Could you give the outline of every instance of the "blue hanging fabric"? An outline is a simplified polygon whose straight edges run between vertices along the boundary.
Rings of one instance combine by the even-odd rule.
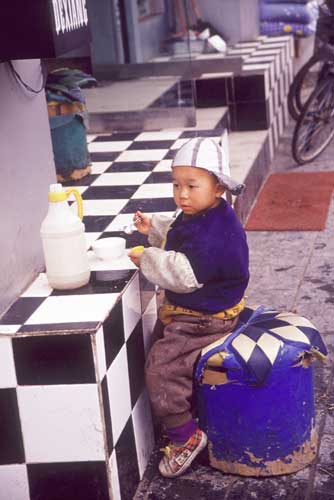
[[[48,105],[49,117],[53,150],[57,176],[63,180],[69,179],[74,171],[82,169],[86,169],[89,174],[90,157],[87,145],[86,132],[88,125],[88,114],[86,108],[85,98],[81,88],[98,84],[94,78],[79,70],[65,68],[49,73],[46,84],[46,97]]]

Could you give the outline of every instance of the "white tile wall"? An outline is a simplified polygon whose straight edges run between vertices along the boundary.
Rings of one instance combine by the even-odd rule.
[[[114,173],[109,173],[101,174],[92,184],[92,186],[120,186],[137,185],[141,185],[146,179],[150,174],[150,172],[116,172]],[[141,157],[138,157],[138,151],[137,153],[137,160],[141,162]],[[120,161],[119,157],[117,161]]]
[[[128,365],[126,351],[126,345],[123,346],[112,363],[107,373],[108,388],[109,394],[110,409],[112,424],[113,441],[116,443],[121,434],[131,413],[131,401],[128,374]]]
[[[17,383],[14,361],[12,348],[11,343],[12,342],[10,338],[2,338],[0,342],[0,388],[7,388],[16,387]]]
[[[115,450],[114,449],[109,460],[109,464],[111,471],[112,495],[112,500],[121,500],[121,495],[119,481],[118,470],[117,459]]]
[[[152,418],[149,400],[146,389],[144,390],[138,399],[132,414],[136,444],[137,456],[138,461],[140,478],[142,478],[154,446],[154,439]]]
[[[28,482],[26,466],[18,464],[13,464],[11,465],[2,465],[0,468],[0,500],[28,500],[30,499]]]
[[[89,152],[93,153],[94,152],[116,152],[123,151],[126,149],[131,145],[132,141],[111,141],[109,142],[98,142],[90,143],[88,144],[88,148]]]
[[[173,197],[173,186],[171,182],[169,183],[163,183],[145,184],[139,187],[132,197],[132,199],[151,198],[169,198]]]
[[[137,150],[132,150],[124,151],[117,159],[118,162],[127,161],[125,162],[140,161],[161,161],[168,151],[169,150],[163,149],[149,149],[147,150],[141,150],[139,155]]]
[[[39,386],[20,386],[17,390],[19,408],[24,439],[24,445],[27,463],[41,463],[64,462],[88,460],[104,460],[105,456],[101,418],[97,388],[96,384],[75,384],[71,385]]]
[[[40,324],[81,322],[90,321],[103,321],[118,297],[118,293],[107,293],[103,294],[97,294],[65,296],[54,296],[48,297],[30,317],[25,324]]]
[[[130,284],[126,289],[122,296],[123,306],[123,312],[124,330],[125,340],[127,340],[131,334],[141,317],[141,308],[140,291],[139,276],[138,273]]]

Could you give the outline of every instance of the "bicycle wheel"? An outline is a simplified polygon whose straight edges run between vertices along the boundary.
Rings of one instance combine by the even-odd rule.
[[[290,116],[297,121],[304,106],[319,80],[324,78],[328,71],[328,63],[321,59],[319,59],[316,55],[311,57],[309,61],[298,71],[289,89],[288,96],[288,109]]]
[[[321,154],[331,141],[334,135],[334,76],[328,75],[325,79],[318,84],[308,99],[298,119],[294,132],[292,142],[292,154],[295,161],[300,164],[304,164],[313,160]]]

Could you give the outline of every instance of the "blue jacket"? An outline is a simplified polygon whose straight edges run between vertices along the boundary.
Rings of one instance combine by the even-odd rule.
[[[185,254],[191,265],[198,282],[204,286],[191,293],[176,293],[169,290],[165,291],[166,297],[171,304],[210,314],[216,313],[235,305],[242,299],[249,280],[248,261],[248,246],[245,232],[233,209],[223,198],[218,206],[198,215],[192,216],[184,221],[182,212],[175,220],[167,234],[165,250],[173,250]]]

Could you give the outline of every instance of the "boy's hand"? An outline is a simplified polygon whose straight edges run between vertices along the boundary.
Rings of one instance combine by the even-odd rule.
[[[140,259],[143,252],[144,251],[144,247],[142,246],[138,246],[131,248],[128,253],[128,255],[132,262],[138,267],[140,267]]]
[[[139,232],[146,235],[148,234],[151,227],[151,218],[139,211],[137,211],[134,215],[133,219],[136,227]]]

